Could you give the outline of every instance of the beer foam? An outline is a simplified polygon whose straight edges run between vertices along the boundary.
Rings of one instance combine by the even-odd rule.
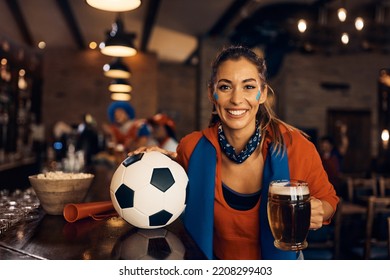
[[[269,192],[270,192],[274,194],[283,195],[308,195],[310,194],[308,186],[305,186],[305,185],[293,187],[286,185],[286,183],[278,183],[271,186],[270,185]]]

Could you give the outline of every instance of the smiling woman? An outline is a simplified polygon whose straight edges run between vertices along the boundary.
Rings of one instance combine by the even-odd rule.
[[[275,247],[267,216],[267,206],[268,188],[272,181],[293,179],[307,181],[310,193],[310,229],[317,229],[329,223],[336,209],[339,200],[333,186],[329,181],[316,148],[313,143],[309,141],[304,133],[277,118],[272,110],[270,101],[267,97],[269,86],[266,81],[266,68],[265,61],[248,48],[239,46],[232,46],[223,50],[217,57],[212,65],[208,96],[214,107],[209,127],[201,131],[195,131],[182,138],[175,153],[156,147],[148,148],[142,147],[129,154],[158,150],[176,159],[186,169],[189,180],[186,209],[183,216],[185,227],[205,255],[210,259],[302,259],[303,255],[301,251],[283,251]]]
[[[292,178],[308,181],[311,195],[311,213],[310,228],[316,229],[328,224],[336,208],[338,201],[334,188],[328,180],[316,148],[301,131],[278,119],[272,110],[268,96],[269,88],[266,79],[266,62],[247,47],[233,46],[223,50],[217,57],[212,66],[208,95],[214,107],[209,127],[203,130],[191,133],[183,138],[178,146],[176,160],[186,169],[189,179],[189,187],[186,210],[184,214],[185,226],[208,258],[227,259],[293,259],[302,258],[301,252],[285,251],[279,250],[274,247],[266,210],[268,187],[271,181]]]

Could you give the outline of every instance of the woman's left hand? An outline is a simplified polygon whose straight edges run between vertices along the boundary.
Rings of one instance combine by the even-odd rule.
[[[314,197],[311,197],[311,214],[310,225],[310,229],[315,230],[321,228],[323,224],[324,218],[324,212],[323,205],[322,201]]]

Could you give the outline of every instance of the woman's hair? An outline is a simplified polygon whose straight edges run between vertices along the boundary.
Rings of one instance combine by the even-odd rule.
[[[273,89],[266,83],[266,72],[267,70],[265,60],[259,56],[249,48],[241,46],[230,46],[220,52],[212,64],[211,72],[211,76],[208,84],[208,88],[211,93],[214,91],[215,87],[217,73],[220,66],[223,62],[230,60],[238,60],[242,58],[246,59],[256,67],[258,72],[261,84],[260,86],[262,91],[267,87],[272,94],[274,94]],[[278,119],[272,108],[272,101],[268,98],[264,103],[260,104],[256,117],[260,127],[261,133],[263,135],[262,140],[263,142],[266,137],[270,137],[272,142],[274,143],[274,149],[279,152],[284,150],[284,141],[282,133],[280,130],[280,124],[284,125],[287,129],[287,131],[293,131],[295,128]],[[209,125],[212,126],[221,121],[218,114],[212,114]]]

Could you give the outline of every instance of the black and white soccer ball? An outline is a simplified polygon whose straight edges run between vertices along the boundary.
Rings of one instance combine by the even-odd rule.
[[[185,247],[181,240],[173,233],[164,228],[159,228],[157,229],[136,229],[118,240],[113,249],[113,258],[117,259],[136,260],[183,260],[185,255]]]
[[[151,229],[163,227],[170,224],[178,218],[184,210],[186,205],[186,194],[188,182],[188,177],[183,167],[169,157],[157,151],[152,151],[131,156],[125,159],[118,167],[113,175],[110,186],[110,196],[115,209],[121,217],[129,223],[138,228]]]

